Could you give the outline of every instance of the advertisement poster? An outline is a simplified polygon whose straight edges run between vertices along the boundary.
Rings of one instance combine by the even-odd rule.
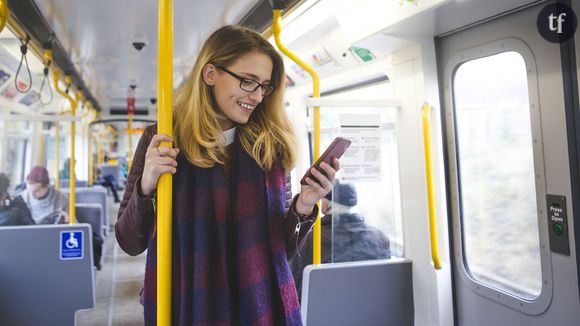
[[[13,99],[21,94],[15,87],[14,85],[10,85],[0,94],[3,96],[9,99]],[[24,90],[28,87],[26,83],[19,81],[18,84],[18,88],[22,90]]]
[[[351,145],[344,154],[341,159],[341,180],[353,182],[370,182],[374,182],[381,179],[381,148],[380,125],[381,117],[379,114],[359,115],[345,114],[340,116],[341,132],[341,136],[351,140]]]

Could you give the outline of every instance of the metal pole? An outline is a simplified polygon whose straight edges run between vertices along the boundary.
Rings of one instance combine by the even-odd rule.
[[[158,232],[157,247],[157,326],[171,326],[171,304],[172,232],[172,174],[163,174],[158,181],[157,194],[157,228]],[[173,0],[159,0],[158,35],[159,44],[158,49],[158,98],[159,102],[158,117],[158,132],[173,136],[172,111],[173,71]],[[172,144],[165,142],[161,146],[172,146]]]

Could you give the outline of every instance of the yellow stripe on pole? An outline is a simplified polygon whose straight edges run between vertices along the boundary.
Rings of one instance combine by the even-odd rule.
[[[158,232],[157,245],[157,326],[171,326],[171,300],[172,228],[172,174],[163,174],[159,180],[157,190],[157,228]],[[158,49],[158,133],[163,133],[173,137],[172,108],[173,76],[173,0],[159,0],[158,35],[159,44]],[[173,146],[168,142],[160,144],[164,146]]]
[[[313,98],[320,98],[320,93],[319,78],[316,71],[293,53],[282,44],[280,38],[280,34],[282,29],[281,24],[281,10],[273,10],[273,28],[275,42],[279,49],[283,53],[305,70],[311,75],[313,82]],[[321,264],[321,235],[320,212],[314,224],[313,235],[313,264]],[[313,108],[314,114],[314,161],[318,160],[320,153],[320,109],[318,106]]]

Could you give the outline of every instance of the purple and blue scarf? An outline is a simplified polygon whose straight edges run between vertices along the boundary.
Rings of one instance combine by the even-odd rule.
[[[199,168],[189,163],[182,154],[178,158],[178,170],[174,177],[172,280],[172,325],[186,326],[195,325],[301,325],[300,309],[292,275],[287,263],[284,225],[285,199],[285,171],[278,162],[265,173],[241,147],[236,139],[233,146],[229,184],[222,164],[209,168]],[[156,287],[157,239],[155,231],[149,241],[145,276],[144,299],[145,325],[156,325]]]

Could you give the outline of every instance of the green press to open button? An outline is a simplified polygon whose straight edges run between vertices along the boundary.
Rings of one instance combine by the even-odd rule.
[[[553,230],[555,234],[560,235],[562,235],[563,231],[563,227],[562,224],[558,223],[554,223],[552,226],[552,230]]]

